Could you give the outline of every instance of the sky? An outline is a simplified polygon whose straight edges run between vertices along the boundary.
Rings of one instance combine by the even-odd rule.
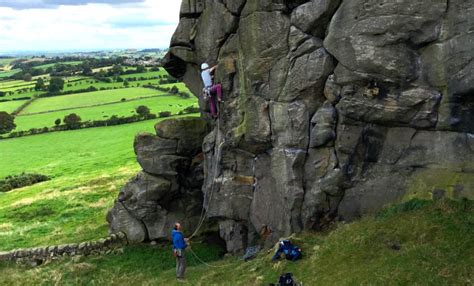
[[[172,35],[179,21],[179,11],[181,0],[0,0],[0,53],[19,51],[41,51],[92,50],[134,48],[138,49],[147,48],[164,48],[168,47]]]

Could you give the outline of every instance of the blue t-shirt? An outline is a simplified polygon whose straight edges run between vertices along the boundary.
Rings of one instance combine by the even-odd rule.
[[[184,241],[184,237],[181,231],[173,230],[172,233],[173,249],[185,249],[187,246],[186,242]]]
[[[210,69],[207,69],[201,72],[201,76],[203,81],[204,87],[211,87],[212,85],[212,78],[211,74]]]

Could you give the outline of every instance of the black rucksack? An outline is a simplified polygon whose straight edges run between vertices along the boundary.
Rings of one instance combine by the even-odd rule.
[[[285,274],[280,276],[278,285],[281,286],[292,286],[296,285],[294,280],[293,278],[293,274],[291,273],[287,273]]]

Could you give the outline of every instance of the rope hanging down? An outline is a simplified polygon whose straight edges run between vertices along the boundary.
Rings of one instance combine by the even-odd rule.
[[[209,197],[208,202],[208,206],[206,209],[203,204],[203,206],[200,217],[199,222],[195,230],[189,238],[189,240],[196,236],[199,231],[204,223],[207,217],[208,210],[212,200],[215,186],[216,182],[218,167],[220,165],[222,150],[223,146],[225,142],[225,139],[222,139],[222,142],[218,145],[216,155],[217,160],[216,161],[213,170],[213,179],[211,185]],[[207,263],[203,260],[193,251],[191,247],[188,248],[191,253],[199,262],[208,267],[215,268],[219,268],[227,266],[229,264],[223,265],[211,265]],[[220,135],[220,119],[217,122],[217,135]],[[216,141],[217,142],[221,141],[220,136],[217,136]]]
[[[195,230],[189,238],[190,239],[191,239],[196,236],[199,231],[206,220],[209,207],[212,200],[217,176],[218,167],[220,163],[221,159],[222,148],[225,142],[225,140],[221,140],[223,141],[218,145],[216,155],[217,160],[214,166],[213,171],[213,179],[211,183],[211,185],[208,203],[208,207],[206,209],[203,204],[203,206],[200,217],[199,222]],[[218,119],[217,123],[217,127],[218,133],[219,135],[220,126],[220,122]],[[216,138],[216,141],[218,141],[219,138]]]

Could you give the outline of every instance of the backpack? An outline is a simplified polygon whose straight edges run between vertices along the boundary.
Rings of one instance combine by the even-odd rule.
[[[296,285],[294,280],[293,278],[293,274],[291,273],[287,273],[285,274],[280,276],[278,285],[281,286],[292,286]]]

